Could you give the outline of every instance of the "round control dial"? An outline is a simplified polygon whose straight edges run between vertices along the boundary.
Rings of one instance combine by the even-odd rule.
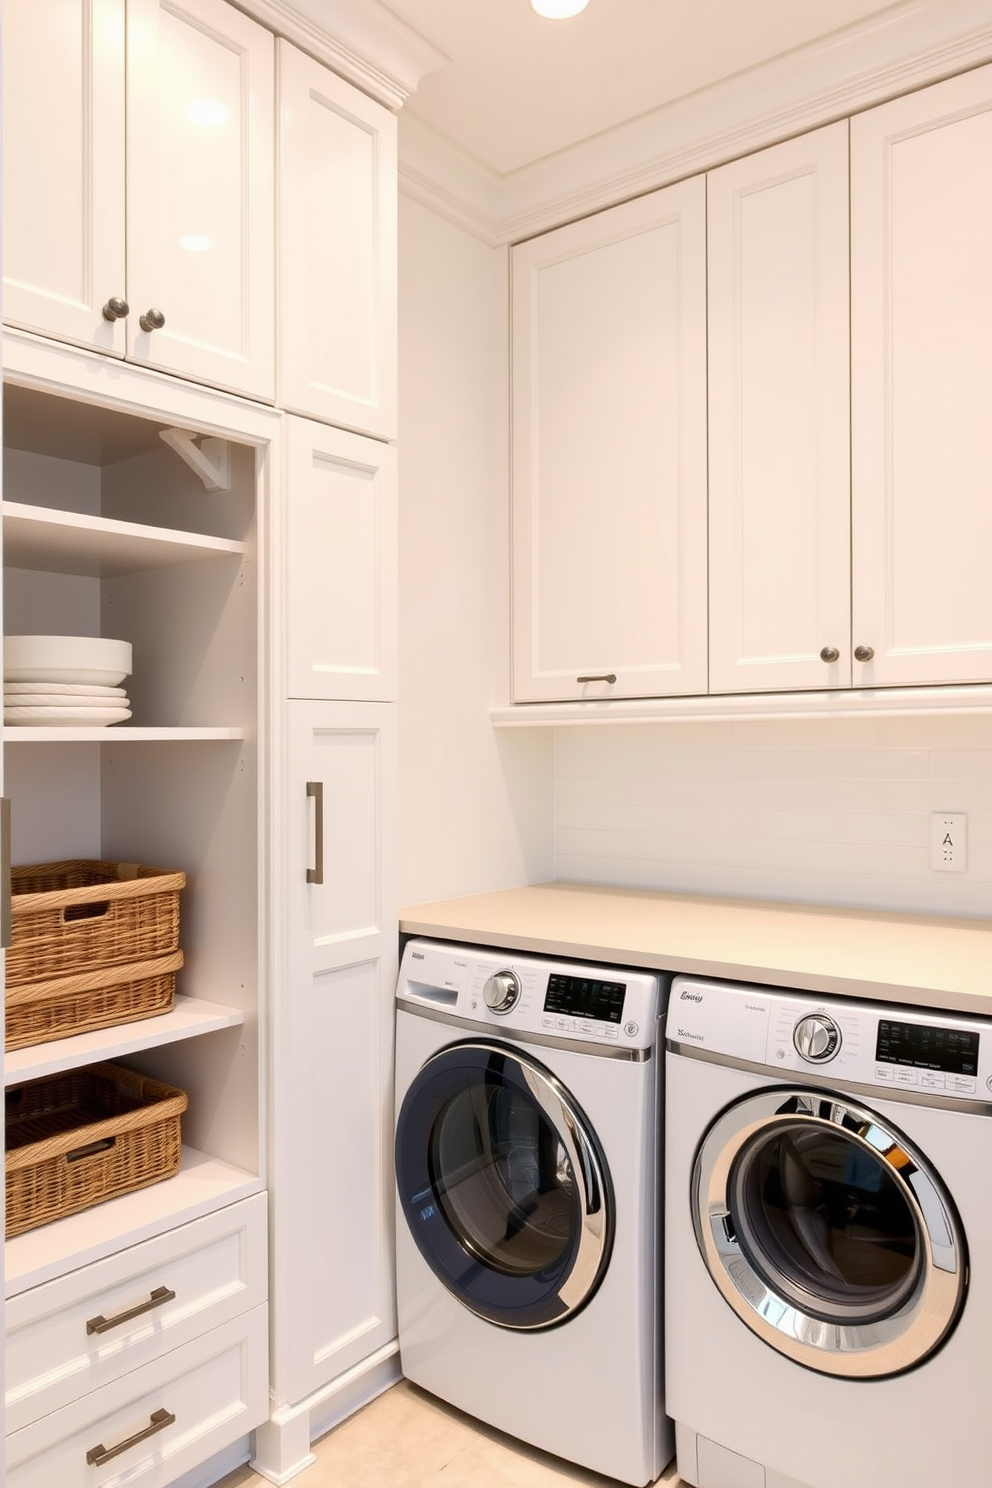
[[[841,1045],[841,1034],[837,1025],[828,1015],[816,1013],[808,1015],[800,1019],[793,1032],[793,1042],[800,1056],[805,1060],[816,1063],[826,1063],[834,1057]]]
[[[484,999],[490,1010],[499,1015],[508,1012],[519,999],[521,990],[520,983],[514,972],[507,969],[493,974],[486,982],[483,993]]]

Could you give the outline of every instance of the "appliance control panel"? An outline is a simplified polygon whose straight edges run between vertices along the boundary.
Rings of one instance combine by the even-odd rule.
[[[850,1083],[987,1102],[992,1096],[992,1020],[975,1019],[954,1013],[885,1003],[865,1002],[676,975],[671,987],[667,1033],[669,1043],[742,1060],[791,1078],[804,1071]]]
[[[615,967],[603,967],[507,951],[461,946],[446,942],[412,939],[404,949],[397,990],[397,1002],[445,1012],[476,1025],[531,1033],[550,1038],[617,1048],[648,1049],[658,1041],[658,1020],[664,1013],[670,976]]]

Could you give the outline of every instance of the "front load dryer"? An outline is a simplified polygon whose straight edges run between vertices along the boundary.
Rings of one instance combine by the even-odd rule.
[[[929,1488],[944,1481],[958,1488],[987,1488],[990,1480],[988,1352],[992,1323],[992,1021],[932,1010],[679,977],[673,981],[667,1033],[667,1309],[668,1407],[676,1422],[679,1475],[697,1488]]]
[[[397,1289],[401,1365],[410,1381],[489,1425],[564,1459],[634,1486],[652,1482],[674,1454],[674,1439],[663,1405],[661,1332],[660,1125],[663,1007],[668,979],[644,973],[415,939],[405,946],[397,993],[396,1067]]]

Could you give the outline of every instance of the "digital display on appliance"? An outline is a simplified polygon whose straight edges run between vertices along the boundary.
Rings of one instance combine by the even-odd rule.
[[[878,1026],[875,1060],[891,1064],[972,1076],[978,1075],[979,1034],[972,1031],[880,1020]]]
[[[571,975],[553,974],[549,976],[544,1006],[544,1012],[557,1013],[608,1023],[621,1023],[626,987],[625,983],[600,980]]]

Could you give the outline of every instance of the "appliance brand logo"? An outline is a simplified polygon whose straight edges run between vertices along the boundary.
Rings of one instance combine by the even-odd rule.
[[[693,992],[686,990],[682,990],[680,994],[680,1000],[687,1000],[699,1004],[704,1000],[700,993]]]
[[[425,953],[418,951],[412,951],[411,954],[411,959],[420,960],[425,960]]]

